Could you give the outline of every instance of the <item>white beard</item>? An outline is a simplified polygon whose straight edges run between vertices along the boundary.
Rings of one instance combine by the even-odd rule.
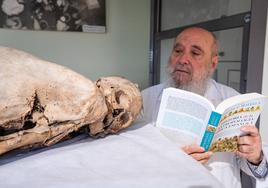
[[[194,81],[192,80],[189,84],[185,85],[179,85],[176,83],[175,82],[171,77],[170,81],[170,85],[173,87],[184,90],[192,92],[198,94],[202,96],[204,96],[208,85],[208,80],[209,82],[210,77],[208,77],[202,80]]]
[[[169,81],[170,82],[170,86],[173,87],[184,90],[192,92],[198,94],[202,96],[204,96],[207,88],[208,86],[208,81],[210,80],[211,76],[211,74],[207,71],[202,74],[199,79],[194,80],[193,78],[188,84],[181,85],[183,84],[176,82],[175,78],[174,80],[173,77],[173,72],[171,68],[167,68],[168,72],[171,78]]]

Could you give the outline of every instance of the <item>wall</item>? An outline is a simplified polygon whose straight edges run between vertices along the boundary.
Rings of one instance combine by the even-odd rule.
[[[265,45],[264,52],[264,61],[263,68],[262,87],[262,94],[268,96],[268,8],[267,10],[266,29]],[[266,156],[268,156],[268,136],[267,138],[268,132],[268,109],[267,100],[264,109],[260,118],[260,131],[262,139],[263,143],[264,142],[263,146]],[[256,181],[256,188],[267,188],[268,186],[268,180],[267,177],[265,181]]]
[[[266,34],[265,38],[264,57],[263,69],[262,86],[262,94],[268,96],[268,10],[267,8],[266,15],[267,15],[266,20]],[[266,104],[262,113],[260,117],[260,131],[263,143],[263,148],[264,152],[268,157],[268,136],[267,138],[268,132],[268,107],[267,102],[266,100]],[[256,188],[267,188],[268,186],[268,180],[266,177],[265,181],[256,181]]]
[[[149,45],[150,13],[150,0],[108,0],[106,3],[107,33],[103,34],[84,33],[72,32],[58,32],[36,31],[27,31],[0,29],[0,45],[18,48],[29,52],[39,57],[68,67],[80,73],[93,80],[103,76],[116,75],[121,75],[139,84],[141,88],[147,87],[149,83],[149,74],[148,55]]]
[[[265,45],[264,54],[265,54],[264,57],[263,74],[262,83],[262,94],[268,96],[268,10],[267,12],[267,16],[266,33]],[[268,136],[267,138],[268,132],[268,105],[265,105],[264,111],[263,112],[261,116],[260,125],[260,129],[262,137],[262,140],[268,144]]]

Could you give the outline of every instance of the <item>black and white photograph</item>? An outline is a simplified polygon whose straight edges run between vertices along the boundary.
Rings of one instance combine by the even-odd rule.
[[[34,30],[64,31],[91,32],[98,32],[102,33],[105,32],[106,19],[105,16],[105,0],[0,0],[1,5],[0,16],[0,27],[3,28],[13,29]]]

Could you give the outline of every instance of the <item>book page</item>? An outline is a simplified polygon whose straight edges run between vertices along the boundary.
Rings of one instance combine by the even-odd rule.
[[[156,123],[156,126],[160,128],[161,132],[174,142],[177,145],[181,146],[191,144],[193,143],[200,144],[203,135],[205,131],[207,125],[208,119],[213,108],[214,108],[212,104],[205,98],[193,93],[173,88],[168,88],[163,91],[162,99],[160,106]]]
[[[217,151],[230,152],[236,151],[238,149],[237,140],[238,142],[238,137],[242,135],[243,134],[240,130],[241,127],[246,125],[250,125],[254,126],[259,116],[264,105],[265,99],[265,97],[261,95],[260,94],[257,98],[245,101],[243,101],[232,106],[226,109],[223,113],[219,124],[217,129],[211,146],[210,149],[211,150],[215,152]],[[250,96],[255,96],[256,98],[256,95],[252,95]]]

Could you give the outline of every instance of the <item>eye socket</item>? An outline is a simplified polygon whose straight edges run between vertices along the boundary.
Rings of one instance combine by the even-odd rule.
[[[128,96],[124,91],[120,90],[118,91],[116,91],[115,95],[115,99],[117,103],[123,106],[127,105],[129,101],[128,100]]]
[[[183,49],[179,48],[175,48],[172,50],[176,53],[182,53],[183,51]]]
[[[200,56],[201,54],[201,52],[196,50],[195,50],[191,52],[194,56]]]

